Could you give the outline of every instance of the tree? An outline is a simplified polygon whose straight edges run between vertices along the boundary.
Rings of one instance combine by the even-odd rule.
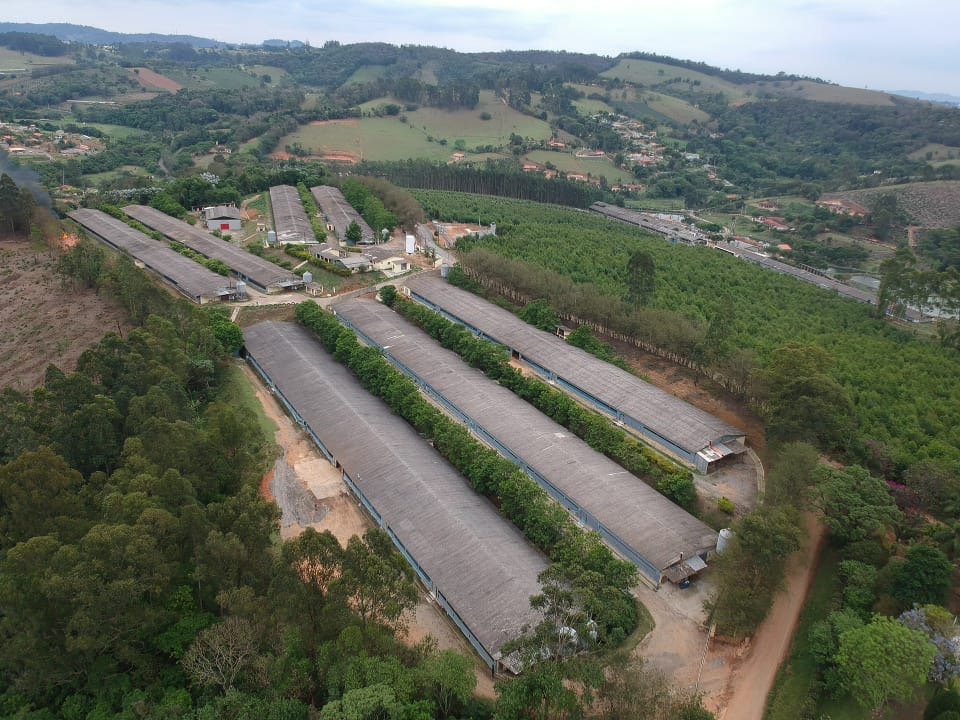
[[[820,346],[788,343],[775,351],[764,372],[764,380],[767,386],[768,412],[768,436],[774,441],[788,442],[797,441],[812,442],[826,448],[844,448],[849,443],[852,432],[853,406],[845,389],[828,374],[833,359]]]
[[[356,221],[351,221],[345,233],[345,239],[352,244],[358,244],[362,239],[362,229]]]
[[[410,568],[402,557],[394,548],[387,533],[377,527],[366,532],[362,538],[355,536],[350,539],[343,554],[341,575],[334,585],[336,591],[360,617],[362,624],[379,623],[396,629],[403,628],[405,615],[415,607],[419,596]]]
[[[445,650],[431,656],[422,666],[422,681],[428,692],[434,699],[441,718],[447,718],[460,711],[473,695],[477,682],[471,661],[463,655],[451,650]]]
[[[542,330],[550,332],[554,332],[559,324],[559,320],[556,314],[547,301],[543,299],[537,299],[527,304],[519,313],[520,318],[529,324]]]
[[[843,687],[859,705],[876,713],[892,700],[910,701],[925,683],[937,651],[922,632],[911,630],[892,618],[877,615],[869,625],[847,631],[841,636],[837,657],[837,663]]]
[[[214,687],[225,693],[236,685],[245,671],[253,666],[257,653],[256,631],[248,620],[238,617],[229,617],[219,623],[202,631],[187,651],[182,660],[184,671],[193,683],[201,686]]]
[[[855,465],[844,469],[836,469],[826,466],[819,467],[816,473],[816,486],[814,490],[814,502],[823,514],[825,522],[835,539],[844,544],[859,541],[876,534],[900,521],[901,514],[883,481],[873,476],[864,468]]]
[[[388,307],[393,307],[397,297],[397,291],[395,286],[391,285],[386,285],[380,289],[379,296],[383,303]]]
[[[627,300],[634,308],[647,304],[654,294],[656,286],[655,278],[656,269],[653,257],[649,252],[642,250],[636,250],[630,255],[627,265],[626,285],[628,290]]]
[[[907,551],[905,563],[900,567],[894,582],[892,594],[905,607],[928,604],[941,605],[946,603],[951,586],[954,567],[945,554],[939,549],[924,544],[915,544]]]
[[[805,507],[807,494],[819,462],[819,453],[813,446],[802,442],[791,442],[781,447],[776,454],[773,466],[767,476],[764,500],[775,504],[788,504],[799,508]]]

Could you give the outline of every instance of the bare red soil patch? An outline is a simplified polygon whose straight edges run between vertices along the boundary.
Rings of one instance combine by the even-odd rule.
[[[325,152],[320,158],[321,160],[329,162],[335,162],[353,164],[357,164],[359,161],[359,156],[353,153],[339,151]]]
[[[140,85],[149,89],[158,89],[173,92],[181,90],[184,87],[170,78],[144,67],[132,68],[135,77]]]

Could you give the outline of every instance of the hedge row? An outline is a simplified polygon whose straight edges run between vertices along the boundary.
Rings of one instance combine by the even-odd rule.
[[[554,562],[561,566],[564,575],[572,584],[588,591],[584,594],[590,598],[587,610],[604,630],[606,639],[614,641],[635,629],[638,619],[636,603],[626,591],[637,582],[637,570],[631,563],[616,558],[596,533],[584,531],[531,479],[513,464],[472,437],[467,429],[444,414],[422,396],[417,386],[389,364],[376,349],[361,345],[353,332],[339,323],[335,317],[311,301],[298,305],[296,319],[316,334],[324,346],[342,364],[351,370],[365,388],[382,399],[421,434],[469,481],[474,490],[490,498],[505,516]]]
[[[319,211],[315,199],[304,183],[297,184],[297,189],[315,237],[318,242],[324,242],[327,236],[325,224],[318,217]]]
[[[450,321],[428,308],[398,296],[393,306],[402,316],[420,327],[446,348],[457,353],[472,366],[481,370],[490,378],[509,389],[582,439],[595,450],[607,456],[633,474],[645,479],[661,493],[680,506],[690,510],[695,505],[697,496],[691,472],[675,465],[616,426],[605,417],[584,407],[564,393],[539,380],[522,375],[510,364],[508,355],[502,347],[476,337],[464,327]]]

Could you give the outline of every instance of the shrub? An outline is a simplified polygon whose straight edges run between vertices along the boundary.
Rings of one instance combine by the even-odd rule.
[[[735,504],[731,500],[726,497],[722,497],[718,499],[717,504],[718,509],[728,515],[733,515],[735,511]]]

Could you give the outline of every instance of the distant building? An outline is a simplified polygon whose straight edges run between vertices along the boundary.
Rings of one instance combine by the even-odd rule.
[[[230,206],[211,206],[203,209],[204,219],[206,225],[209,230],[218,230],[231,232],[240,231],[242,228],[242,220],[240,211],[238,208]]]

